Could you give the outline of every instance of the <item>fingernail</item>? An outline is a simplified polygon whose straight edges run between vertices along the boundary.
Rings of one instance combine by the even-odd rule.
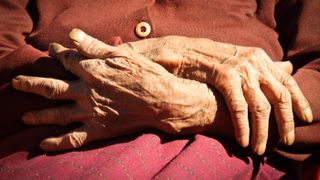
[[[27,76],[21,75],[17,76],[13,79],[16,80],[21,80],[25,78]]]
[[[12,79],[11,83],[14,88],[16,89],[20,89],[19,86],[20,88],[20,83],[18,82],[20,82],[18,78],[13,78],[15,79]]]
[[[294,130],[291,131],[287,134],[281,139],[281,142],[286,145],[292,145],[294,141],[295,137]]]
[[[16,83],[26,79],[27,77],[28,76],[20,75],[18,76],[17,76],[11,80],[13,81],[11,82],[15,82]]]
[[[313,115],[310,107],[309,107],[305,109],[303,113],[303,119],[306,121],[310,123],[313,121]]]
[[[79,29],[75,29],[77,28],[73,29],[72,30],[69,34],[70,39],[74,41],[73,42],[77,45],[78,45],[85,39],[86,35],[86,33],[85,33]]]
[[[34,116],[30,113],[26,113],[22,116],[22,120],[25,124],[34,125],[35,124],[35,120]]]
[[[264,144],[260,144],[256,145],[253,149],[253,152],[257,154],[258,155],[263,155],[265,151],[266,147],[266,145]]]

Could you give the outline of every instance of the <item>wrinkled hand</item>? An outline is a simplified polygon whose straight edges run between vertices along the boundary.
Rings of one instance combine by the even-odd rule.
[[[95,140],[110,138],[127,134],[146,128],[156,128],[169,133],[193,133],[205,131],[206,127],[213,123],[216,110],[215,98],[207,85],[194,81],[179,78],[166,71],[163,67],[130,50],[120,51],[114,47],[108,46],[108,55],[103,59],[88,59],[73,50],[68,49],[58,44],[51,44],[49,49],[50,55],[60,60],[64,67],[79,77],[77,81],[70,81],[48,78],[25,76],[19,76],[12,80],[13,87],[16,89],[41,95],[51,99],[71,99],[76,103],[59,107],[24,113],[22,118],[25,123],[33,125],[44,124],[56,124],[63,125],[78,121],[83,122],[83,126],[59,137],[53,137],[43,140],[39,147],[46,151],[53,151],[77,148]]]
[[[311,122],[313,117],[309,104],[294,80],[289,74],[279,68],[262,49],[256,48],[237,46],[231,44],[215,42],[209,39],[181,37],[177,36],[167,36],[167,37],[148,39],[135,42],[125,43],[116,48],[125,51],[132,50],[139,53],[155,62],[159,63],[170,72],[180,77],[191,79],[210,84],[218,89],[223,95],[226,101],[233,121],[235,136],[240,145],[248,147],[250,132],[252,137],[251,142],[253,150],[256,154],[261,154],[265,151],[268,135],[268,127],[271,105],[273,106],[280,136],[282,142],[289,145],[293,143],[294,139],[294,130],[293,109],[300,119],[306,121]],[[70,34],[71,38],[79,51],[86,56],[102,58],[109,56],[108,45],[105,44],[87,35],[80,30],[75,29]],[[251,118],[251,133],[249,127],[248,112],[250,112]],[[288,72],[293,71],[289,64]]]

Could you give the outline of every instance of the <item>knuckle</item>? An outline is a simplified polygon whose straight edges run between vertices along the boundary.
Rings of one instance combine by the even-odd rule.
[[[230,106],[231,109],[234,114],[235,114],[236,118],[240,118],[243,119],[240,117],[246,116],[248,112],[248,104],[244,101],[235,101],[231,103]]]
[[[271,105],[267,102],[261,102],[263,103],[259,103],[253,106],[252,111],[259,115],[260,116],[266,117],[270,114],[271,110]]]
[[[286,73],[282,79],[282,83],[286,86],[291,87],[297,86],[296,82],[295,81],[291,75],[287,74]]]
[[[236,70],[232,68],[222,68],[220,69],[216,68],[216,72],[214,72],[214,76],[213,74],[215,84],[216,84],[222,88],[226,86],[229,86],[235,83],[235,82],[239,80],[239,76],[237,74]]]
[[[85,140],[78,135],[74,133],[71,134],[67,137],[69,137],[68,140],[70,143],[72,147],[77,148],[81,147],[83,145],[84,141]]]
[[[294,122],[293,118],[284,118],[282,121],[282,122],[284,126],[285,127],[291,128],[288,130],[292,130],[294,127]]]
[[[234,109],[235,112],[247,112],[248,106],[249,105],[245,102],[240,102],[239,101],[232,103],[232,104],[231,108]]]
[[[291,95],[289,91],[285,88],[281,88],[278,93],[278,102],[286,104],[291,103]]]

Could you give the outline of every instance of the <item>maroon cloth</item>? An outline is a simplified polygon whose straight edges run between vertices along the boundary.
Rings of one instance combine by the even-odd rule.
[[[197,135],[193,141],[189,139],[173,139],[167,135],[162,134],[148,133],[142,135],[118,139],[92,144],[81,150],[60,154],[53,154],[47,155],[41,154],[34,148],[42,137],[39,135],[34,135],[34,130],[38,132],[45,133],[43,129],[29,129],[17,134],[13,138],[19,138],[20,142],[4,141],[0,144],[1,146],[8,145],[15,146],[8,151],[15,150],[14,154],[10,154],[0,160],[0,176],[12,179],[24,179],[26,176],[29,179],[72,179],[76,178],[91,179],[103,178],[112,179],[132,179],[169,178],[176,179],[199,178],[203,179],[234,178],[248,179],[258,172],[259,168],[252,159],[246,157],[242,154],[243,159],[233,157],[229,154],[221,143],[211,138],[201,135]],[[268,165],[262,165],[261,169],[258,176],[270,179],[279,179],[284,173],[276,171]],[[28,144],[21,145],[21,142],[28,142]],[[30,144],[31,135],[34,139]],[[164,143],[164,139],[169,140]]]
[[[41,97],[13,90],[9,81],[17,75],[22,74],[75,80],[73,75],[65,71],[59,63],[47,56],[46,51],[49,43],[56,42],[71,46],[68,35],[71,29],[77,27],[105,42],[113,38],[112,44],[116,44],[119,36],[123,42],[139,40],[134,31],[135,24],[145,20],[153,27],[149,37],[158,37],[166,35],[180,35],[209,38],[218,41],[263,48],[273,60],[289,59],[294,63],[296,72],[294,77],[311,104],[315,120],[320,120],[320,105],[318,89],[320,85],[320,4],[318,0],[307,0],[303,1],[285,0],[279,2],[266,0],[251,1],[199,0],[159,0],[147,2],[143,0],[126,1],[122,0],[105,1],[101,0],[56,1],[44,0],[31,1],[23,0],[1,0],[0,5],[0,137],[0,177],[40,179],[53,177],[74,178],[134,178],[138,179],[155,177],[164,178],[178,178],[189,177],[206,179],[223,177],[244,178],[255,176],[267,178],[278,178],[284,174],[280,171],[289,170],[277,165],[278,170],[272,168],[254,156],[238,147],[234,141],[217,141],[208,136],[198,135],[194,137],[174,137],[157,132],[150,133],[94,143],[78,151],[59,154],[43,154],[36,145],[45,137],[59,134],[73,127],[64,128],[55,126],[27,127],[21,123],[21,115],[28,110],[38,109],[55,106],[67,102],[61,101],[50,101]],[[295,145],[291,147],[281,147],[284,151],[294,153],[317,153],[320,142],[320,122],[309,125],[297,124]],[[284,158],[280,165],[288,162]]]

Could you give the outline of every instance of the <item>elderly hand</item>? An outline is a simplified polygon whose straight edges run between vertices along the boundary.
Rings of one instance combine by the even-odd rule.
[[[309,104],[294,80],[289,74],[279,68],[268,56],[262,49],[250,47],[243,47],[225,43],[216,42],[208,39],[173,36],[167,36],[167,37],[148,39],[135,42],[125,43],[116,48],[120,51],[125,51],[132,50],[139,53],[155,62],[159,63],[170,72],[180,77],[191,79],[210,84],[218,89],[223,95],[226,101],[233,121],[235,136],[240,145],[245,147],[249,145],[249,137],[251,133],[251,142],[253,151],[258,154],[262,154],[265,150],[268,136],[268,127],[271,105],[273,106],[281,140],[285,144],[289,145],[293,143],[294,139],[294,130],[293,109],[300,119],[309,122],[313,120],[311,109]],[[77,48],[84,55],[89,57],[102,58],[109,56],[109,46],[89,36],[80,30],[75,29],[69,34]],[[250,112],[251,118],[251,132],[249,126],[248,111]]]
[[[110,138],[127,134],[146,128],[157,128],[169,133],[191,133],[203,132],[213,122],[217,108],[215,98],[207,85],[195,81],[179,78],[166,71],[163,67],[130,50],[121,51],[117,48],[109,46],[103,50],[109,54],[103,59],[88,59],[82,56],[78,52],[66,48],[58,44],[51,44],[49,49],[50,55],[60,60],[64,67],[79,77],[77,81],[67,81],[49,78],[25,76],[19,76],[12,80],[13,87],[16,89],[41,95],[51,99],[71,99],[76,103],[59,107],[25,113],[22,118],[25,123],[33,125],[44,124],[56,124],[63,125],[78,121],[83,122],[83,126],[59,137],[53,137],[43,140],[39,147],[46,151],[56,151],[77,148],[95,140]]]

